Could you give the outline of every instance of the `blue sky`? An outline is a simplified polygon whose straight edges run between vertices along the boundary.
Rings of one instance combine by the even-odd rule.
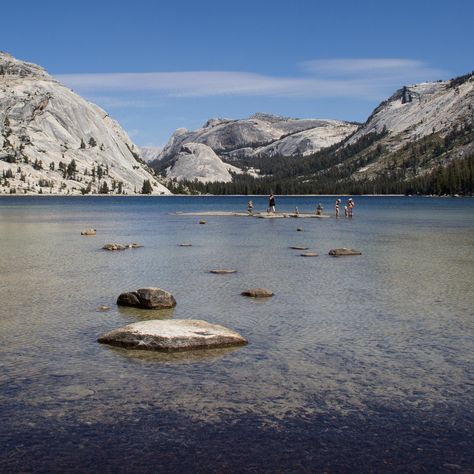
[[[356,1],[340,0],[336,2],[312,0],[274,1],[158,1],[145,0],[123,1],[35,1],[25,0],[1,8],[0,48],[18,58],[39,64],[83,96],[99,104],[118,120],[138,145],[163,145],[177,127],[198,128],[210,117],[242,118],[257,112],[267,112],[293,117],[329,118],[364,121],[378,103],[404,84],[454,77],[474,70],[474,42],[472,31],[474,4],[473,0],[429,1]]]

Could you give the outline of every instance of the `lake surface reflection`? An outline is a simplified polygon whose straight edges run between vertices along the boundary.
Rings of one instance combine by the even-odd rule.
[[[474,200],[357,196],[353,219],[260,219],[206,216],[207,225],[198,225],[199,217],[175,215],[176,211],[246,210],[247,197],[47,198],[18,197],[0,199],[0,340],[0,460],[3,472],[85,472],[99,469],[104,472],[256,472],[467,471],[474,470],[474,329],[472,285],[474,278]],[[237,330],[249,340],[248,347],[169,355],[125,350],[97,344],[99,334],[135,321],[156,318],[202,319]],[[174,310],[162,312],[119,308],[114,304],[119,293],[145,286],[158,286],[172,292],[178,303]],[[318,201],[332,214],[334,197],[278,197],[278,210],[313,211]],[[240,291],[253,286],[269,287],[276,295],[264,301],[243,298]],[[107,242],[139,242],[145,247],[116,253],[99,250]],[[334,247],[354,247],[364,254],[358,257],[332,258],[326,254]],[[304,245],[321,255],[317,258],[302,258],[292,245]],[[236,267],[236,274],[214,275],[207,271],[217,267]],[[253,198],[255,210],[266,209],[266,198]],[[81,229],[97,228],[97,236],[80,236]],[[111,305],[111,311],[98,312],[99,305]],[[180,242],[191,242],[193,247],[178,247]]]

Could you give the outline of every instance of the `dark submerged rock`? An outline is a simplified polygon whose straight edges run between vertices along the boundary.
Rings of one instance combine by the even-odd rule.
[[[274,294],[271,290],[264,288],[253,288],[245,290],[241,294],[241,295],[249,297],[258,298],[264,298],[273,296]]]
[[[164,309],[176,306],[176,301],[172,294],[159,288],[150,287],[148,288],[142,288],[132,292],[128,292],[120,294],[117,300],[117,305],[136,307],[146,309]]]

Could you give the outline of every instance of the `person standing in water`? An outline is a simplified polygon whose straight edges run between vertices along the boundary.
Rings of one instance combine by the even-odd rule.
[[[268,212],[271,213],[275,213],[275,198],[273,194],[274,193],[270,193],[269,199],[269,203]]]
[[[353,217],[353,209],[355,205],[355,204],[352,198],[349,198],[347,206],[348,210],[348,217]]]
[[[339,199],[336,199],[335,208],[335,214],[336,218],[339,217],[340,211],[340,207],[341,199],[337,198]]]
[[[247,206],[248,214],[253,214],[253,204],[252,200],[249,200]]]

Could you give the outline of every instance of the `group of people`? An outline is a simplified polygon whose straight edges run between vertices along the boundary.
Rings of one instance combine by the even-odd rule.
[[[344,207],[344,213],[345,217],[353,217],[353,208],[355,207],[355,203],[353,199],[349,198],[346,205]],[[276,201],[275,197],[272,192],[269,196],[268,204],[267,213],[276,213]],[[340,216],[341,199],[337,198],[335,205],[335,212],[336,218]],[[319,203],[316,208],[316,215],[322,215],[324,209],[321,203]],[[247,210],[249,214],[253,214],[253,202],[250,200],[247,205]],[[294,211],[298,216],[299,212],[297,207]]]
[[[353,208],[355,207],[355,203],[353,199],[349,198],[346,205],[344,207],[344,213],[345,217],[353,217]],[[336,201],[335,206],[335,213],[336,217],[339,217],[340,213],[341,198],[340,200],[339,197]]]
[[[275,208],[276,202],[275,197],[272,192],[269,197],[269,202],[268,204],[267,213],[275,213],[276,211],[276,206]],[[247,205],[247,210],[249,214],[253,214],[253,202],[250,200]]]

